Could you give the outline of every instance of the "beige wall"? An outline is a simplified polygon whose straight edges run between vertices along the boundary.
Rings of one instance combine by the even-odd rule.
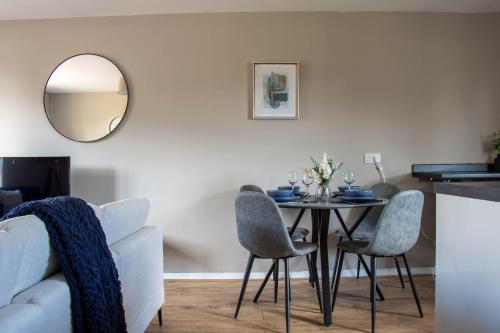
[[[347,168],[356,170],[361,184],[371,184],[378,180],[374,169],[361,163],[363,152],[381,152],[388,178],[412,188],[415,184],[409,175],[411,163],[460,162],[480,162],[489,158],[482,145],[482,136],[500,128],[500,15],[418,14],[367,14],[314,13],[173,15],[113,18],[0,22],[0,155],[72,155],[74,194],[98,203],[129,197],[148,197],[152,203],[150,222],[161,225],[164,231],[166,272],[233,272],[243,270],[246,253],[238,244],[235,229],[233,202],[238,187],[244,183],[255,183],[267,188],[284,184],[289,170],[309,164],[309,155],[319,156],[326,151],[345,161]],[[64,58],[82,52],[98,53],[110,58],[124,71],[130,90],[129,110],[121,127],[107,139],[90,145],[69,141],[55,132],[45,117],[42,95],[45,82],[52,69]],[[254,61],[301,61],[300,101],[301,121],[253,121],[247,119],[251,88],[250,64]],[[433,243],[422,239],[410,258],[416,267],[433,265]],[[426,209],[425,233],[434,235],[433,210]],[[300,261],[291,268],[303,270],[304,265]],[[264,270],[265,265],[260,263],[256,270]],[[295,211],[286,215],[292,220]]]
[[[102,93],[56,93],[54,94],[46,93],[45,105],[48,116],[51,122],[58,131],[67,137],[80,141],[91,141],[99,139],[109,134],[109,125],[112,119],[117,116],[123,115],[127,106],[127,96],[114,93]]]

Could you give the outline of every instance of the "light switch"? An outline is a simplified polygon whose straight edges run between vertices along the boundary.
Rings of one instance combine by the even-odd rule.
[[[382,157],[380,153],[366,153],[365,152],[364,157],[365,164],[374,164],[374,158],[377,163],[381,163],[382,161]]]

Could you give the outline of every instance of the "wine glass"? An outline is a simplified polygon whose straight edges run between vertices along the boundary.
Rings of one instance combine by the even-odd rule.
[[[306,169],[303,176],[302,181],[302,182],[306,187],[306,197],[308,197],[310,196],[309,192],[309,188],[311,184],[312,185],[314,181],[311,170],[307,169]]]
[[[348,186],[348,190],[351,190],[351,185],[355,182],[356,178],[355,172],[351,170],[349,171],[344,172],[344,181],[347,185]]]
[[[290,185],[291,185],[292,189],[292,195],[293,197],[294,187],[296,183],[297,183],[299,179],[297,174],[298,173],[294,171],[290,171],[288,174],[287,180]]]

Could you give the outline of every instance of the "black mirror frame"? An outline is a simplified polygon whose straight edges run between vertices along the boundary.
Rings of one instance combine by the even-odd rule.
[[[54,129],[62,136],[72,141],[83,143],[88,143],[97,142],[103,139],[109,137],[113,133],[119,128],[120,128],[122,123],[125,119],[128,109],[130,98],[130,92],[128,83],[125,75],[121,68],[108,58],[102,55],[94,53],[81,53],[66,58],[60,62],[58,64],[50,73],[45,83],[42,95],[42,99],[46,116],[49,122]],[[97,139],[93,140],[85,141],[74,139],[63,134],[57,128],[52,122],[49,116],[45,102],[46,101],[45,96],[47,88],[48,83],[53,74],[62,64],[68,60],[83,55],[91,55],[103,58],[110,62],[112,64],[119,70],[123,77],[127,91],[127,103],[120,122],[112,131],[105,135]]]

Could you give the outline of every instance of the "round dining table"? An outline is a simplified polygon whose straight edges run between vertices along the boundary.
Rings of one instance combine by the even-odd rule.
[[[277,203],[280,208],[293,209],[300,210],[291,229],[290,234],[294,232],[301,220],[306,210],[311,210],[312,229],[311,233],[312,237],[311,241],[319,245],[321,274],[321,299],[324,325],[329,327],[332,323],[332,313],[330,281],[330,275],[328,243],[328,238],[330,222],[330,214],[332,210],[335,214],[338,221],[350,240],[352,240],[353,233],[366,217],[373,207],[384,206],[390,201],[386,199],[381,199],[371,202],[358,203],[344,202],[340,199],[333,198],[327,201],[311,200],[301,200],[290,202]],[[353,225],[349,229],[339,211],[345,209],[363,209],[361,214]],[[358,257],[369,277],[371,273],[363,257],[360,254]],[[311,255],[311,261],[316,263],[317,257],[316,252]],[[377,292],[381,300],[385,298],[377,285]]]

